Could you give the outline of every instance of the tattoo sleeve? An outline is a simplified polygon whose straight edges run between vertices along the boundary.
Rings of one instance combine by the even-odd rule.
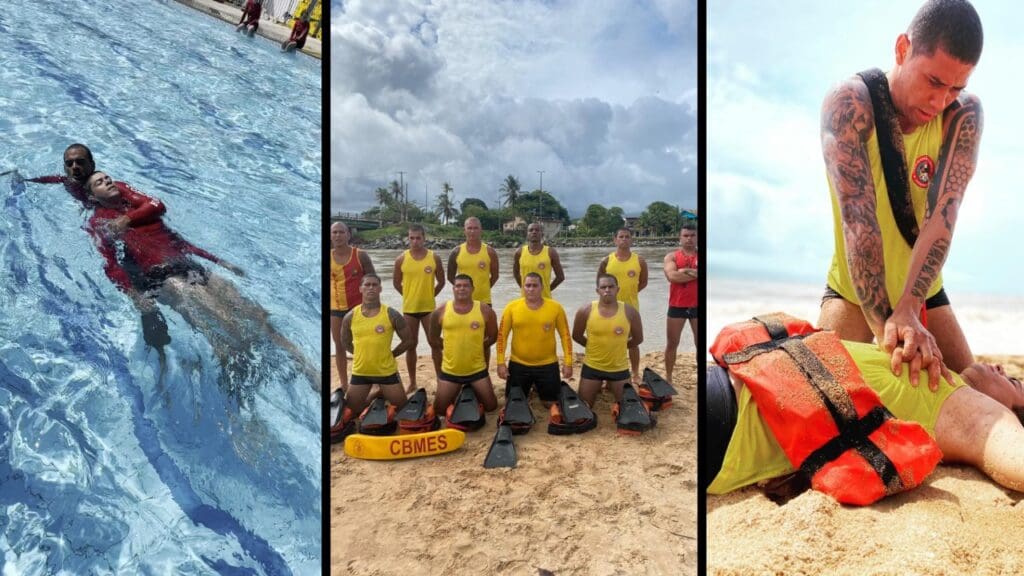
[[[892,311],[885,283],[885,268],[880,229],[876,214],[875,188],[867,152],[866,143],[873,131],[874,121],[870,98],[863,82],[851,80],[833,91],[826,99],[822,113],[822,148],[828,176],[833,185],[841,215],[848,269],[868,325],[878,331]]]

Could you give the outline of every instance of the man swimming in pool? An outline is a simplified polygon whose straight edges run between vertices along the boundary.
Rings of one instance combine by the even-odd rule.
[[[224,368],[244,367],[241,362],[263,338],[267,338],[286,352],[309,379],[315,389],[319,389],[321,374],[295,346],[269,323],[268,314],[263,308],[241,295],[233,284],[208,271],[190,257],[197,256],[211,261],[239,275],[245,275],[240,268],[190,243],[164,224],[160,216],[167,210],[160,201],[135,191],[124,192],[106,173],[96,172],[86,179],[84,188],[89,202],[96,207],[86,226],[105,262],[105,272],[112,282],[130,297],[143,316],[144,334],[149,345],[159,346],[170,342],[156,306],[158,302],[173,308],[193,327],[207,338]]]

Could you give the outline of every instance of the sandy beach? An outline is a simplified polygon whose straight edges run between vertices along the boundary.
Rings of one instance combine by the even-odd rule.
[[[610,415],[611,394],[603,391],[596,405],[599,427],[587,434],[561,437],[546,434],[548,415],[535,396],[530,404],[538,421],[528,435],[515,437],[519,465],[514,469],[485,470],[482,465],[495,431],[497,412],[487,414],[487,427],[467,435],[465,446],[453,453],[435,457],[393,462],[364,461],[346,457],[340,444],[332,446],[330,474],[330,568],[333,575],[485,574],[536,575],[543,570],[559,576],[696,574],[696,359],[693,353],[680,353],[672,383],[680,393],[671,408],[661,414],[656,428],[638,437],[619,436]],[[431,398],[436,384],[429,357],[421,356],[418,363],[419,385],[426,387]],[[663,352],[644,354],[640,363],[663,374]],[[505,383],[496,377],[492,362],[491,376],[500,399]],[[332,360],[332,389],[339,385]],[[405,363],[398,362],[405,382]]]
[[[1024,573],[1024,552],[1016,538],[1024,529],[1024,505],[1020,494],[1001,487],[972,467],[943,464],[917,489],[885,499],[871,506],[860,508],[842,506],[823,494],[811,490],[778,507],[754,487],[724,495],[707,497],[708,573],[719,575],[801,574],[987,575]],[[1024,376],[1024,356],[981,356],[978,360],[1003,364],[1009,374]]]

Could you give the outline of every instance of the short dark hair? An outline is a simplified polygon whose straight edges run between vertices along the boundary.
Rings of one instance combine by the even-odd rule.
[[[85,152],[86,155],[89,162],[95,165],[95,162],[91,151],[86,145],[79,143],[73,143],[66,148],[64,152],[66,154],[70,151],[76,149],[80,149]]]
[[[623,227],[618,228],[615,233],[616,238],[617,237],[619,233],[624,231],[628,233],[631,237],[633,235],[633,231],[628,227],[623,226]]]
[[[530,272],[525,275],[524,280],[524,286],[525,284],[525,279],[528,278],[532,277],[536,277],[539,283],[540,282],[543,286],[543,279],[541,275],[539,273],[535,272]]]
[[[913,53],[932,56],[939,47],[958,60],[972,66],[977,64],[983,47],[983,32],[979,16],[972,5],[966,0],[929,0],[919,10],[913,19],[907,31],[911,40]]]
[[[681,227],[682,230],[689,230],[696,231],[697,227],[696,223],[692,222],[685,222]]]
[[[417,231],[421,233],[425,239],[426,235],[425,229],[423,225],[413,223],[415,224],[410,224],[408,228],[408,232],[412,232]]]
[[[613,275],[605,273],[607,274],[602,274],[598,275],[596,282],[596,287],[600,287],[600,279],[608,278],[612,280],[617,287],[618,285],[617,278]]]
[[[375,273],[371,272],[367,273],[364,273],[360,284],[365,281],[366,278],[376,278],[378,282],[378,284],[382,284],[382,282],[380,276]]]
[[[454,277],[453,282],[453,287],[455,282],[455,281],[462,280],[468,280],[471,285],[475,284],[474,283],[472,277],[466,274],[458,274]]]

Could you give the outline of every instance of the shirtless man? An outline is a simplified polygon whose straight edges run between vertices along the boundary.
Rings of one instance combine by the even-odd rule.
[[[417,388],[416,366],[417,358],[418,334],[421,325],[426,335],[429,326],[427,318],[436,306],[436,296],[443,290],[445,283],[444,272],[440,256],[424,247],[425,231],[422,225],[412,223],[408,230],[409,249],[397,257],[394,264],[393,286],[402,297],[402,311],[409,329],[411,345],[406,354],[406,362],[410,382],[406,392],[413,393]]]

